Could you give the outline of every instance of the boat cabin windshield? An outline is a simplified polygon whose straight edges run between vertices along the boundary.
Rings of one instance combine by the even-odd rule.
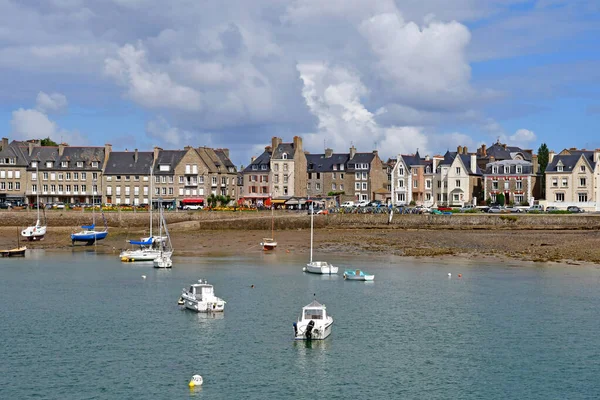
[[[208,295],[213,294],[213,287],[211,286],[193,286],[195,285],[191,286],[189,292],[194,294],[195,295]]]
[[[323,310],[321,309],[305,309],[304,314],[304,319],[312,319],[317,320],[323,319]]]

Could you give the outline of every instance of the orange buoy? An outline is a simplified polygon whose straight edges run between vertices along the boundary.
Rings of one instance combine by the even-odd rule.
[[[458,274],[458,277],[461,278],[462,276],[462,274]]]

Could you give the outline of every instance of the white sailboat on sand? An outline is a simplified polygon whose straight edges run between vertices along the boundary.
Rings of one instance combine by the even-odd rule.
[[[277,247],[277,242],[274,238],[274,206],[271,204],[271,236],[270,238],[263,238],[263,242],[259,244],[263,247],[263,250],[268,251],[273,250]]]
[[[338,267],[336,267],[326,261],[313,261],[313,253],[314,219],[314,202],[311,202],[310,208],[311,222],[310,248],[310,262],[303,269],[303,271],[318,274],[337,274],[338,270]]]
[[[152,262],[161,255],[162,242],[168,238],[161,236],[157,237],[153,236],[153,202],[152,198],[153,188],[153,170],[151,165],[150,170],[150,194],[149,201],[150,205],[149,214],[149,236],[138,241],[134,240],[129,240],[128,243],[134,246],[140,246],[137,248],[133,248],[122,251],[119,256],[122,262]]]
[[[159,237],[162,238],[163,230],[163,226],[166,237],[166,240],[161,240],[158,244],[160,253],[158,257],[154,259],[153,263],[155,268],[172,268],[172,263],[171,256],[173,252],[173,249],[163,213],[163,209],[161,205],[160,212]]]
[[[21,236],[25,237],[30,241],[41,240],[44,238],[47,228],[45,218],[45,209],[44,212],[44,225],[41,225],[40,220],[40,209],[39,194],[39,190],[36,190],[37,200],[37,220],[35,225],[28,227],[21,232]],[[36,180],[39,176],[37,164],[36,165]]]

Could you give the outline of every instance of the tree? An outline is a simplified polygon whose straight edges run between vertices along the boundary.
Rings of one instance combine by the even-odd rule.
[[[218,200],[216,195],[214,194],[210,194],[207,198],[207,202],[210,208],[215,208],[217,204]]]
[[[505,198],[504,194],[500,193],[496,195],[496,203],[500,205],[504,205],[505,203]]]
[[[47,138],[41,139],[40,142],[41,146],[58,146],[58,143],[54,142],[53,140],[48,137]]]
[[[541,189],[542,193],[542,197],[545,198],[546,185],[545,178],[545,173],[547,166],[549,162],[549,151],[547,145],[543,142],[538,149],[538,161],[540,169],[540,173],[542,174]]]

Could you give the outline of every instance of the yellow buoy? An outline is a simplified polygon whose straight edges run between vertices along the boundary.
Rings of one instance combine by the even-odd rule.
[[[201,375],[194,375],[191,379],[188,385],[191,388],[193,388],[197,386],[201,386],[203,383],[203,379]]]

